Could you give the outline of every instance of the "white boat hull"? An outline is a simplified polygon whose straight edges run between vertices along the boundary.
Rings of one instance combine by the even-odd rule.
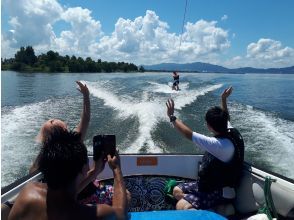
[[[245,163],[243,171],[243,175],[240,186],[236,190],[236,197],[233,205],[234,205],[236,212],[243,214],[253,213],[256,212],[265,201],[263,190],[265,177],[269,176],[276,181],[271,184],[271,191],[274,204],[280,216],[282,216],[288,219],[294,219],[294,181],[283,177],[277,174],[270,173],[254,167]],[[132,176],[161,176],[182,178],[189,179],[196,179],[197,177],[199,165],[203,155],[161,155],[121,155],[121,162],[123,173],[125,177]],[[2,203],[16,196],[23,186],[29,181],[37,181],[43,176],[39,173],[26,180],[1,195]],[[97,178],[101,180],[112,178],[112,172],[107,165],[104,170]],[[93,161],[91,155],[89,158],[91,164]]]

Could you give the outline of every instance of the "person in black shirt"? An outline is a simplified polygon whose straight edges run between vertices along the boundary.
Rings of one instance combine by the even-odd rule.
[[[173,82],[172,90],[180,91],[179,90],[179,73],[178,75],[176,71],[174,71],[173,74],[174,84]]]

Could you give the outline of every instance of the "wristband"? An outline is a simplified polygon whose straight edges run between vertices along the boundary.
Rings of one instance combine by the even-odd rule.
[[[170,122],[175,122],[176,118],[177,120],[176,116],[172,115],[170,117]]]

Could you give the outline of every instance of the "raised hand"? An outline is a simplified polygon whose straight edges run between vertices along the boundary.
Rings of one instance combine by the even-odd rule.
[[[231,85],[229,88],[225,89],[221,95],[221,107],[223,110],[224,111],[228,113],[229,114],[228,108],[227,105],[227,99],[230,95],[231,94],[233,89]],[[229,115],[229,119],[230,121],[230,117]]]
[[[229,97],[232,92],[233,88],[231,85],[230,87],[224,90],[221,96],[223,100],[224,99],[225,99]]]
[[[116,168],[120,168],[121,164],[120,163],[120,158],[117,150],[115,154],[113,157],[111,155],[107,155],[107,159],[110,169],[115,170]]]
[[[173,115],[174,113],[174,103],[173,99],[168,99],[167,103],[166,101],[167,111],[167,116],[169,117]]]
[[[89,91],[86,85],[85,83],[85,85],[80,82],[81,81],[76,81],[76,82],[78,86],[77,90],[78,89],[84,96],[89,96]]]
[[[81,83],[80,81],[76,81],[78,88],[77,88],[83,95],[83,107],[80,121],[75,130],[77,132],[81,134],[81,140],[83,141],[85,137],[88,127],[90,120],[90,104],[89,91],[86,85],[86,84]]]

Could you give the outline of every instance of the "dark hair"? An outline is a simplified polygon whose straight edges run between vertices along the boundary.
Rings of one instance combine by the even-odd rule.
[[[215,107],[211,107],[207,112],[205,118],[207,123],[217,132],[223,133],[227,132],[227,125],[229,118],[229,116],[227,112],[222,110],[220,107],[216,106]]]
[[[88,162],[87,154],[87,150],[85,146],[81,141],[80,135],[78,133],[70,131],[58,129],[55,129],[49,138],[43,143],[40,154],[39,163],[39,169],[43,174],[49,188],[56,189],[61,189],[66,187],[77,177],[78,173],[82,171],[83,166]]]

